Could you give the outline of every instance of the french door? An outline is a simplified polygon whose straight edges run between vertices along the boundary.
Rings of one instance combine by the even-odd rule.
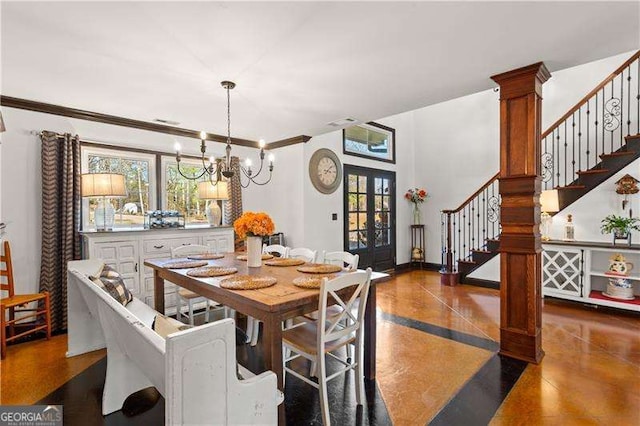
[[[395,246],[396,242],[395,215],[395,172],[374,169],[344,164],[344,250],[360,256],[359,268],[371,267],[377,271],[395,268]]]

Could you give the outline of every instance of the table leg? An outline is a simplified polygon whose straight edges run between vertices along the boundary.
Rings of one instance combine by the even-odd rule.
[[[166,313],[165,312],[164,299],[164,279],[159,276],[159,271],[154,269],[154,306],[155,310],[162,314]]]
[[[271,370],[276,374],[278,382],[278,388],[284,392],[283,379],[283,364],[282,341],[282,326],[281,321],[278,317],[274,316],[267,320],[263,321],[264,329],[263,339],[264,357],[267,370]],[[286,425],[284,403],[279,405],[278,414],[278,421],[279,425]]]
[[[376,319],[376,285],[371,285],[369,292],[367,304],[365,309],[364,326],[364,377],[371,380],[375,380],[376,372],[376,332],[377,328]]]

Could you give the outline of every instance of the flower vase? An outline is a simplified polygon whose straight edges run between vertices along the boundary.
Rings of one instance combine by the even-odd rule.
[[[413,209],[413,223],[414,225],[418,225],[421,224],[421,212],[419,208],[417,203],[415,203]]]
[[[247,267],[261,267],[262,261],[262,238],[258,236],[247,236],[246,240],[247,252]]]

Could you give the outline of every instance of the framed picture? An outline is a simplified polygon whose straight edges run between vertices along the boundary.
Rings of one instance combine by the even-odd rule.
[[[345,154],[393,163],[395,163],[395,129],[372,122],[368,122],[343,129],[343,153]]]

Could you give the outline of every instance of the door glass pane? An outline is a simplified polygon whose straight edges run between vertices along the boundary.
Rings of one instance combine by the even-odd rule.
[[[375,178],[374,190],[376,194],[381,194],[383,190],[383,185],[382,183],[383,179],[379,178]]]
[[[349,248],[352,250],[356,249],[359,247],[358,240],[358,233],[357,231],[355,232],[349,232]]]
[[[358,240],[359,244],[359,248],[366,248],[367,246],[367,232],[365,231],[358,231],[359,238]]]
[[[386,210],[386,211],[390,210],[390,197],[388,196],[383,196],[382,199],[382,209],[380,210]]]
[[[366,193],[367,189],[367,177],[365,176],[359,176],[358,179],[358,191],[361,193]]]
[[[349,231],[356,230],[358,229],[357,214],[358,213],[349,213]]]
[[[383,210],[383,206],[382,199],[383,197],[379,195],[375,195],[374,198],[374,207],[376,211],[380,211]]]
[[[356,175],[350,174],[348,177],[348,191],[351,192],[357,192],[357,186],[358,176]]]
[[[358,210],[361,211],[367,211],[367,195],[359,195],[358,198]]]
[[[366,230],[367,224],[367,214],[365,213],[358,213],[358,229],[367,231]]]
[[[349,194],[348,197],[348,202],[349,208],[348,206],[349,211],[356,211],[357,209],[357,195],[355,194]]]

